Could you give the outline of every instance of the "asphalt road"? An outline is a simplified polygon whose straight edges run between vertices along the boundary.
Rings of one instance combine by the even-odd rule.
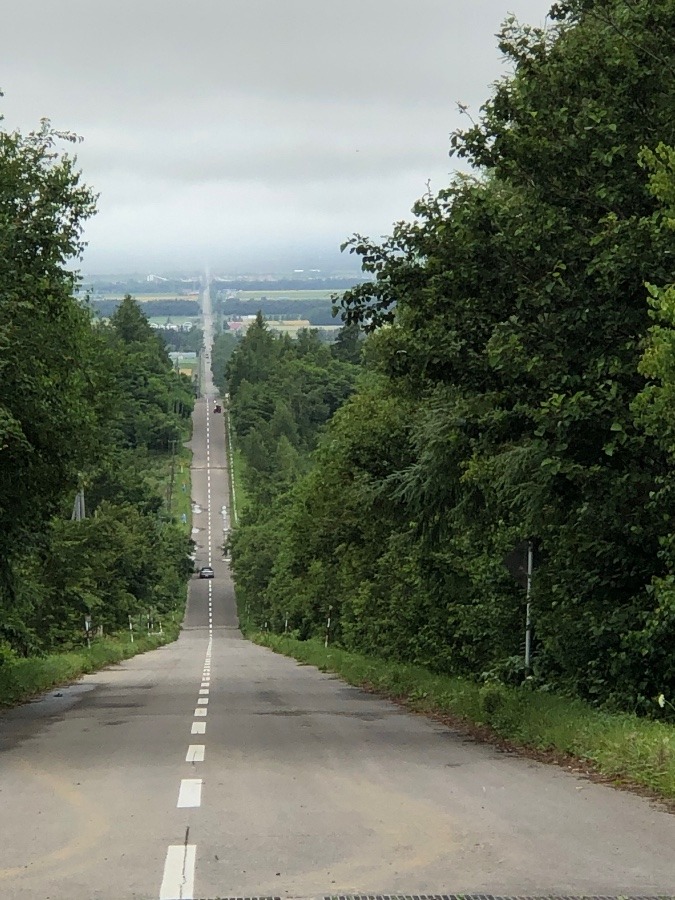
[[[355,894],[640,895],[675,895],[675,817],[636,796],[593,783],[558,768],[507,755],[324,675],[244,641],[238,631],[232,584],[221,546],[230,521],[223,416],[213,413],[213,386],[204,378],[206,396],[195,411],[193,489],[198,564],[212,564],[216,578],[192,581],[184,629],[177,643],[125,662],[0,716],[0,898],[85,899],[89,898],[294,897]]]

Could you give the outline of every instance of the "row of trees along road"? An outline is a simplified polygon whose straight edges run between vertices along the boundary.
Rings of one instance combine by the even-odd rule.
[[[475,168],[416,205],[414,222],[397,224],[391,237],[378,244],[357,235],[346,244],[370,277],[339,301],[346,323],[369,331],[357,392],[333,391],[334,375],[274,341],[258,324],[229,362],[234,427],[248,464],[249,510],[232,540],[239,596],[259,624],[282,630],[286,620],[298,636],[323,635],[330,605],[336,638],[343,646],[427,665],[437,670],[527,683],[643,711],[654,711],[656,694],[675,695],[675,475],[675,293],[675,151],[675,0],[572,0],[555,5],[546,31],[506,21],[498,41],[513,73],[500,81],[476,120],[452,137],[452,152]],[[535,542],[537,562],[532,591],[533,667],[527,674],[523,666],[525,595],[504,567],[503,558],[524,539]],[[287,402],[285,385],[299,365],[309,365],[316,388]],[[306,427],[337,409],[315,451]]]
[[[29,655],[82,642],[84,615],[108,631],[128,625],[128,616],[151,610],[161,613],[177,608],[190,567],[188,535],[165,515],[151,477],[170,447],[185,434],[194,399],[190,383],[172,370],[166,351],[131,296],[124,299],[108,325],[94,323],[90,312],[73,298],[76,276],[66,264],[81,252],[81,226],[94,211],[95,197],[81,182],[72,158],[56,149],[61,138],[45,122],[39,132],[25,136],[0,131],[0,596],[0,663],[15,654]],[[88,518],[70,521],[77,489],[84,488]]]

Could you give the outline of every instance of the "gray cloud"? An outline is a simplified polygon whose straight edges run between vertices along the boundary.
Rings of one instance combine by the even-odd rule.
[[[447,157],[449,132],[465,124],[454,107],[458,99],[477,109],[504,68],[498,57],[494,33],[509,10],[530,22],[543,23],[550,0],[340,0],[64,0],[16,0],[3,14],[0,85],[7,95],[0,103],[8,128],[35,126],[42,115],[85,137],[77,155],[87,181],[101,192],[100,213],[87,229],[90,248],[84,263],[90,268],[103,258],[121,268],[132,258],[151,267],[165,257],[201,263],[212,253],[227,259],[259,258],[261,266],[283,246],[308,246],[330,254],[351,231],[383,233],[394,220],[405,217],[429,178],[436,189],[448,182],[454,162]]]

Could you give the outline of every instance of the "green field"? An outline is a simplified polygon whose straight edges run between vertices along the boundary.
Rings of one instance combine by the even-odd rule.
[[[307,300],[329,300],[334,293],[340,295],[345,292],[327,289],[303,290],[269,290],[265,290],[247,291],[243,290],[235,291],[237,299],[254,301],[264,298],[270,299]]]
[[[328,332],[336,332],[340,330],[342,326],[338,325],[322,325],[320,326],[308,324],[302,325],[292,324],[284,320],[279,321],[271,319],[268,323],[270,330],[279,334],[286,334],[293,338],[297,337],[299,331],[305,329],[316,329]]]
[[[194,300],[198,299],[199,294],[195,292],[178,295],[173,292],[169,293],[161,293],[133,294],[134,300],[141,304],[146,301],[177,301]],[[100,294],[94,293],[91,299],[98,300],[122,300],[126,293],[104,293]]]

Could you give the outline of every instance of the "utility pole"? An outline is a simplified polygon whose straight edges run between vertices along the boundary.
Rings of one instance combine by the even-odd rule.
[[[71,518],[72,521],[80,521],[86,517],[85,505],[84,490],[81,488],[76,495]]]

